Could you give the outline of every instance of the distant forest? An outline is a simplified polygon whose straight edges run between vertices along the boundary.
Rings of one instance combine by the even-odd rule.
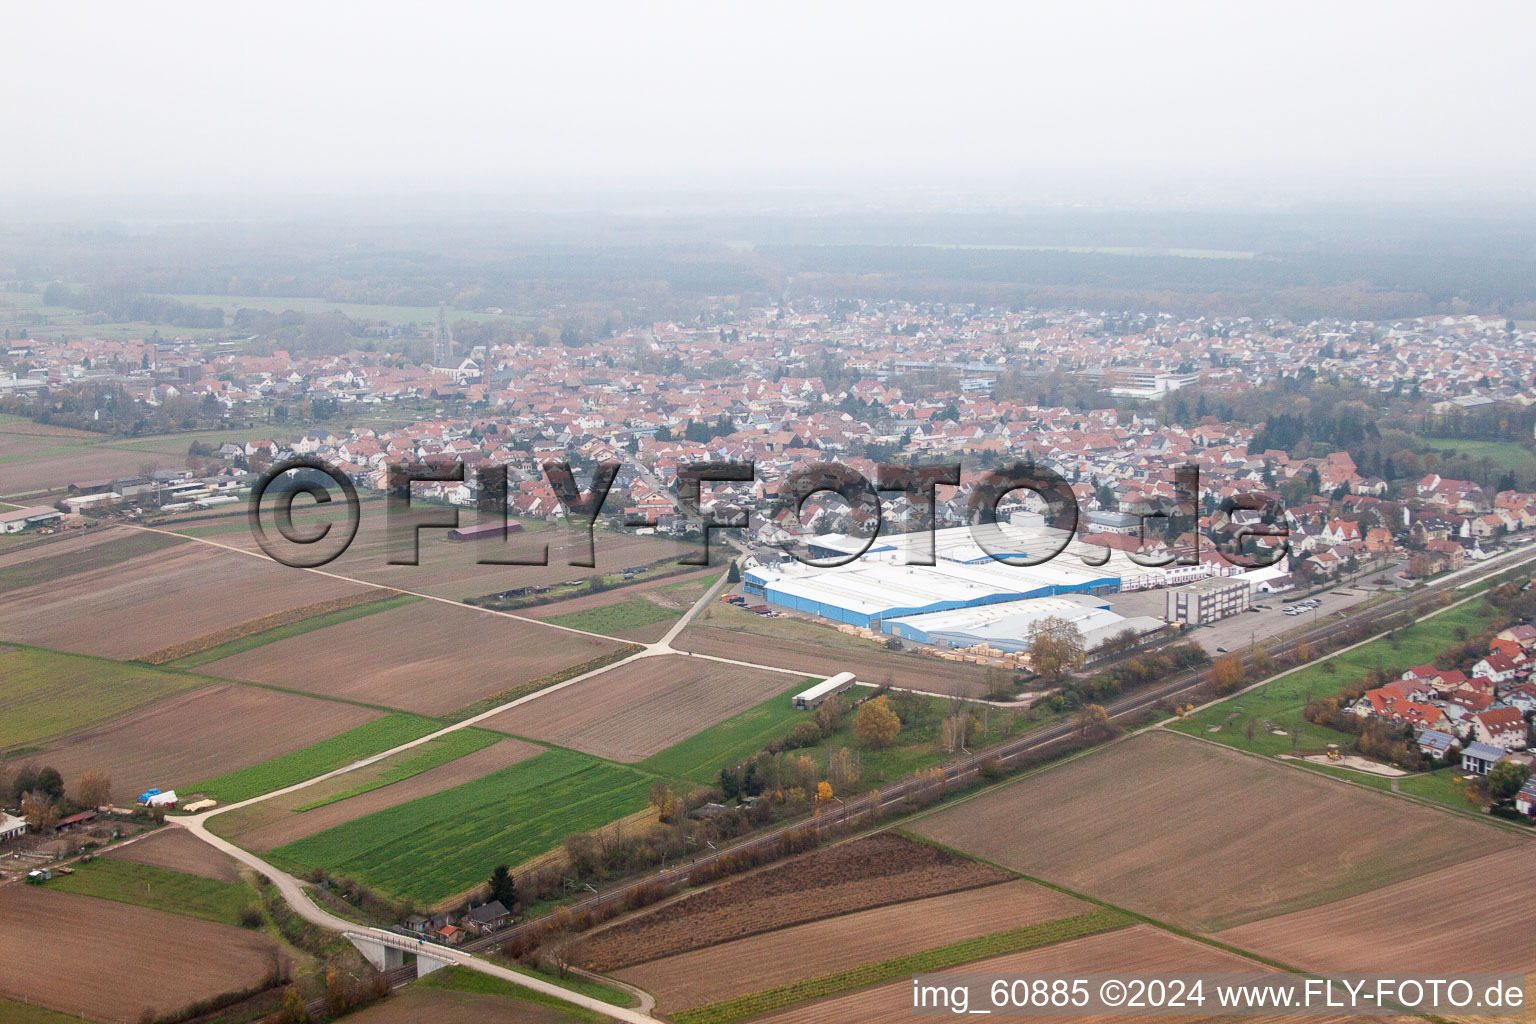
[[[1288,215],[1071,213],[1001,216],[848,212],[694,216],[496,215],[481,221],[465,210],[437,222],[283,222],[11,225],[0,231],[0,278],[62,305],[119,319],[210,327],[238,306],[212,301],[220,295],[307,298],[338,302],[503,310],[544,315],[553,310],[581,310],[585,320],[690,316],[720,308],[811,296],[981,303],[1019,308],[1069,307],[1254,317],[1391,319],[1437,312],[1479,312],[1536,320],[1536,217],[1353,210],[1307,210]],[[205,306],[167,299],[177,295],[209,296]]]

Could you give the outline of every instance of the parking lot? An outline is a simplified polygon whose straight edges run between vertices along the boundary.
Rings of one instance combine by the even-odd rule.
[[[1262,610],[1240,613],[1209,625],[1196,628],[1189,636],[1214,656],[1227,651],[1238,651],[1265,640],[1320,621],[1325,617],[1338,614],[1381,590],[1378,586],[1354,584],[1320,592],[1311,598],[1321,603],[1301,615],[1288,616],[1283,612],[1290,606],[1282,599],[1288,595],[1257,595],[1257,603]],[[1113,595],[1109,598],[1113,611],[1123,616],[1146,615],[1162,618],[1165,614],[1168,589],[1159,589]]]

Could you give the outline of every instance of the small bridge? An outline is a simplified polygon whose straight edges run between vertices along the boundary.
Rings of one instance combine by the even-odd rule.
[[[365,932],[344,931],[343,937],[353,944],[373,966],[384,972],[401,967],[405,953],[416,954],[417,978],[456,962],[444,947],[415,938],[377,930]]]

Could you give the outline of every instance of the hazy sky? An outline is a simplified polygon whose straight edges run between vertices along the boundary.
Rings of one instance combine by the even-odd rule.
[[[453,191],[922,186],[1083,200],[1143,195],[1462,194],[1487,197],[1529,189],[1536,162],[1536,78],[1529,69],[1536,3],[1091,3],[650,3],[153,3],[11,4],[0,71],[0,137],[6,140],[0,187],[12,197],[41,194]]]

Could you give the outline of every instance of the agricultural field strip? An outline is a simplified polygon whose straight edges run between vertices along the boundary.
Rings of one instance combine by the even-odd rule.
[[[316,783],[353,771],[461,729],[476,726],[506,711],[564,688],[575,685],[638,659],[672,653],[669,643],[714,596],[727,577],[723,576],[680,618],[666,637],[632,655],[512,700],[413,740],[289,786],[216,808],[204,814],[206,818],[273,797],[298,791]],[[307,569],[312,573],[376,589],[387,590],[441,603],[556,629],[563,628],[523,616],[467,605],[450,599],[332,573],[319,569]],[[190,537],[149,527],[131,526],[134,530],[204,544],[267,561],[267,555],[204,538]],[[806,672],[718,657],[693,654],[688,656],[727,664],[804,677]],[[628,641],[580,630],[564,629],[568,632],[605,640]]]
[[[361,586],[390,591],[481,613],[507,617],[513,620],[602,640],[623,643],[634,642],[624,638],[578,629],[504,611],[469,604],[449,598],[332,572],[319,568],[309,568],[302,571]],[[727,577],[723,576],[690,608],[680,616],[666,636],[635,655],[596,671],[607,670],[637,658],[670,653],[685,653],[671,649],[671,642],[712,599]],[[131,529],[213,546],[228,551],[270,562],[270,558],[262,552],[249,550],[203,537],[195,537],[156,528],[125,524]],[[696,653],[688,653],[692,657],[790,675],[809,676],[819,673]]]
[[[321,741],[269,760],[181,787],[183,792],[200,793],[226,804],[225,810],[242,805],[254,797],[259,798],[272,779],[299,777],[313,765],[326,763],[357,767],[363,763],[354,757],[354,749],[368,749],[374,739],[387,743],[404,737],[411,738],[431,730],[436,720],[404,712],[391,712]]]
[[[75,873],[49,882],[49,888],[163,911],[223,924],[237,925],[241,911],[256,901],[256,894],[245,883],[219,881],[161,867],[124,860],[101,857],[76,866]]]
[[[727,1024],[803,1002],[886,982],[912,974],[932,972],[987,958],[1025,951],[1129,926],[1135,920],[1114,910],[1095,910],[1083,914],[944,945],[920,952],[832,973],[671,1014],[676,1024]]]
[[[1267,972],[1277,969],[1272,965],[1256,963],[1234,951],[1215,947],[1144,924],[992,958],[962,967],[959,971],[994,976],[1112,973],[1120,976],[1159,973]],[[762,1024],[882,1024],[911,1017],[912,1011],[911,982],[901,980],[802,1005],[760,1019]],[[1174,1018],[1143,1015],[1128,1016],[1109,1013],[1089,1016],[1059,1014],[1030,1018],[1043,1024],[1149,1024]],[[1227,1024],[1240,1020],[1252,1024],[1296,1024],[1296,1016],[1267,1015],[1235,1017],[1214,1012],[1205,1012],[1177,1017],[1185,1024]],[[1417,1018],[1334,1015],[1307,1018],[1308,1024],[1411,1024]]]
[[[544,695],[565,687],[575,685],[592,677],[651,654],[653,649],[649,649],[533,693],[525,695],[476,715],[445,727],[440,730],[394,748],[379,753],[305,781],[262,795],[216,809],[203,816],[208,817],[254,803],[272,797],[298,791],[319,782],[366,766],[415,746],[425,743],[459,729],[477,725],[503,712]],[[660,644],[666,644],[691,621],[698,611],[711,600],[720,583],[716,583],[678,622]],[[728,659],[694,654],[693,657],[706,657],[711,660],[792,674],[803,674],[791,670]],[[185,538],[260,558],[264,555],[201,538]],[[383,585],[341,576],[336,577],[344,580],[372,587],[383,587]],[[433,595],[417,594],[422,597],[457,605],[453,602]],[[1528,561],[1536,560],[1536,554],[1530,557],[1506,568],[1514,568]],[[506,614],[515,619],[521,619],[525,617],[496,612],[491,614]],[[166,532],[139,527],[147,532],[160,533]],[[335,576],[322,570],[314,569],[309,571]],[[1220,700],[1210,702],[1206,707],[1216,704]],[[1256,682],[1250,689],[1262,684]],[[1386,635],[1385,631],[1377,636]],[[1366,643],[1373,637],[1360,643]]]
[[[200,832],[200,837],[207,841],[217,844],[217,846],[224,846],[224,844],[217,840],[213,837],[209,837],[206,833],[198,829],[198,832]],[[467,722],[459,723],[459,728],[462,728],[462,726],[472,725],[473,720],[467,720]],[[691,619],[691,612],[689,616],[685,616],[684,622],[679,623],[679,627],[686,624],[688,619]],[[488,711],[487,714],[496,714],[494,713],[500,709],[492,709],[492,711]],[[299,789],[303,788],[303,784],[299,786],[293,786],[292,790],[293,789]],[[569,683],[578,682],[578,680],[568,680]],[[303,897],[295,897],[299,899],[303,904]],[[424,742],[425,738],[431,738],[429,737],[422,737],[422,742]],[[707,594],[706,599],[711,596],[711,594]],[[384,752],[384,755],[390,754],[390,752]],[[724,658],[719,660],[725,660]],[[337,771],[336,774],[340,774]],[[240,852],[243,854],[243,851]],[[289,899],[292,901],[292,898]]]
[[[207,835],[205,831],[198,826],[196,830],[204,841],[208,841],[218,847],[226,847],[231,852],[238,852],[241,856],[241,860],[246,860],[246,863],[252,863],[263,864],[263,861],[257,860],[257,858],[251,858],[242,851],[238,851],[238,847],[234,847],[230,844],[224,843],[211,835]],[[295,904],[296,909],[301,909],[301,914],[304,910],[300,907],[307,907],[310,911],[310,913],[319,913],[317,909],[307,902],[295,886],[293,890],[292,894],[284,894],[289,902]],[[459,729],[466,725],[472,725],[472,722],[466,722],[462,723],[459,723]],[[329,918],[329,915],[323,915],[326,917],[335,924],[335,918]],[[486,713],[488,714],[496,714],[494,713],[500,709],[492,709],[494,710]],[[293,789],[299,789],[303,788],[303,784],[299,786],[293,786]],[[691,616],[691,612],[689,616],[685,617],[685,623]],[[578,682],[578,680],[568,680],[568,682]],[[431,737],[422,737],[422,743],[425,739]],[[384,752],[384,755],[389,755],[391,752]],[[327,926],[332,926],[332,924],[327,924]],[[641,1018],[645,1020],[649,1018]]]
[[[701,951],[724,944],[877,909],[1018,882],[1017,874],[884,829],[873,834],[838,842],[771,866],[705,886],[634,917],[585,933],[580,948],[581,959],[604,973]],[[1063,907],[1078,905],[1070,896],[1060,895]],[[1045,887],[1037,886],[1040,896],[1049,901]]]
[[[919,898],[797,924],[642,963],[620,970],[619,977],[658,994],[669,1012],[711,1004],[800,980],[1031,925],[1059,920],[1093,910],[1094,906],[1035,883],[1014,879],[990,886]],[[807,891],[802,902],[820,901],[822,894]],[[752,973],[733,969],[741,964],[758,965]]]
[[[556,846],[564,835],[593,828],[642,808],[653,779],[630,768],[562,750],[552,750],[455,788],[381,810],[278,848],[269,854],[279,866],[307,869],[322,865],[388,892],[432,904],[467,891],[480,881],[496,855],[516,864]],[[505,845],[516,833],[522,846],[509,850]]]
[[[922,836],[1023,873],[1193,931],[1214,931],[1336,900],[1455,863],[1457,838],[1467,826],[1459,817],[1384,799],[1373,789],[1340,786],[1316,774],[1287,771],[1268,759],[1244,757],[1216,744],[1187,743],[1187,738],[1167,731],[1142,734],[1032,776],[1027,788],[999,787],[985,800],[961,801],[911,827]],[[1058,816],[1064,806],[1075,812],[1047,835],[1033,834],[1020,823],[1020,815]],[[1515,837],[1489,827],[1464,838],[1489,851],[1518,845]],[[1314,820],[1350,821],[1350,830],[1317,832],[1304,826]],[[1284,873],[1266,875],[1264,887],[1251,882],[1255,865],[1285,865]],[[1115,829],[1138,837],[1135,843],[1111,838]],[[1181,881],[1188,875],[1203,878],[1200,887]]]
[[[318,601],[292,609],[257,617],[151,653],[132,660],[174,668],[196,668],[255,647],[352,619],[379,613],[416,600],[408,595],[395,596],[366,593],[329,601]]]
[[[391,591],[445,604],[451,607],[471,610],[487,614],[503,616],[526,623],[583,635],[591,638],[623,642],[623,638],[618,638],[546,622],[529,617],[468,604],[445,597],[404,589],[391,585],[331,572],[321,568],[303,568],[302,571],[344,582],[381,590]],[[261,551],[254,551],[204,537],[193,537],[158,528],[126,524],[128,528],[158,535],[175,537],[187,541],[211,546],[268,562],[275,561]]]
[[[168,697],[220,683],[217,678],[167,671],[150,666],[85,655],[69,654],[12,642],[0,642],[0,674],[5,680],[5,692],[0,695],[0,750],[51,742],[147,708]]]

